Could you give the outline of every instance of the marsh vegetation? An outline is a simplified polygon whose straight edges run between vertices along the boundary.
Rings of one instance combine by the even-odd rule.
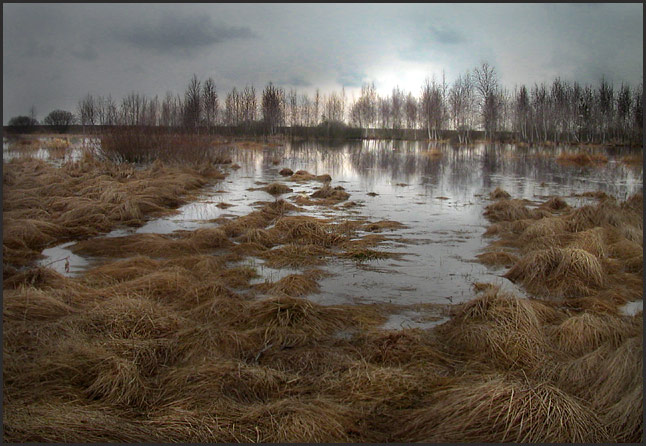
[[[462,146],[414,142],[372,141],[338,144],[281,141],[249,142],[201,136],[140,141],[136,135],[93,143],[38,138],[5,141],[3,181],[3,417],[5,442],[639,442],[643,434],[643,313],[625,310],[643,297],[643,209],[641,165],[625,162],[640,154],[626,150],[585,149],[591,161],[563,162],[576,150],[569,146],[544,148],[489,144]]]

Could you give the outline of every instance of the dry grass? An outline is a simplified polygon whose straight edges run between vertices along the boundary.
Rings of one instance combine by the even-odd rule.
[[[573,164],[579,166],[599,165],[607,163],[608,159],[606,155],[597,153],[579,152],[562,152],[557,158],[557,162],[564,164]]]
[[[503,375],[494,374],[482,376],[467,376],[447,388],[434,393],[423,408],[412,410],[397,431],[396,436],[404,441],[436,443],[441,442],[465,442],[494,443],[509,442],[520,443],[543,442],[564,443],[568,442],[583,443],[605,442],[610,438],[600,419],[587,405],[548,383],[534,383],[507,377]]]
[[[596,257],[583,249],[571,248],[551,248],[532,252],[522,257],[504,276],[513,282],[522,283],[529,291],[539,295],[569,297],[576,297],[590,295],[603,286],[606,279],[602,265]]]
[[[304,245],[315,245],[326,248],[338,245],[345,241],[346,237],[336,232],[334,226],[325,223],[318,219],[311,217],[298,217],[286,216],[277,220],[274,227],[269,230],[273,232],[285,243],[296,243]]]
[[[331,182],[332,178],[328,174],[318,175],[318,176],[304,170],[298,170],[290,176],[289,180],[297,182],[305,182],[314,180],[326,183]]]
[[[102,257],[105,263],[71,279],[43,267],[10,272],[3,289],[3,354],[4,440],[42,442],[96,441],[101,442],[391,442],[414,441],[449,442],[638,442],[642,434],[642,317],[618,316],[617,305],[626,300],[640,298],[644,286],[637,274],[637,248],[641,246],[641,195],[622,202],[591,208],[573,233],[574,211],[563,207],[559,223],[551,205],[543,208],[545,218],[512,199],[498,209],[503,217],[497,224],[501,241],[519,249],[501,251],[516,271],[517,280],[569,298],[564,302],[519,298],[489,284],[478,284],[479,294],[471,301],[448,309],[453,319],[433,329],[388,331],[379,328],[390,314],[411,307],[394,305],[319,305],[299,296],[316,291],[325,272],[313,270],[287,276],[273,283],[250,284],[256,269],[240,265],[248,252],[261,257],[272,267],[306,267],[323,263],[327,257],[375,256],[384,254],[370,248],[386,239],[382,234],[358,236],[359,232],[401,228],[397,222],[348,221],[340,223],[293,214],[299,209],[282,200],[258,204],[260,209],[212,228],[153,237],[141,234],[109,240],[101,238],[76,244]],[[49,222],[45,212],[65,213],[77,207],[61,186],[67,181],[59,171],[48,184],[5,171],[5,184],[61,196],[46,205],[33,194],[20,207],[6,201],[8,208],[40,222]],[[37,230],[14,227],[4,252],[24,249],[44,235],[58,239],[60,227],[33,223]],[[103,201],[122,205],[129,191],[103,189],[85,182],[84,166],[72,168],[80,192],[89,199],[105,194]],[[107,165],[104,175],[126,185],[139,171]],[[146,188],[156,177],[165,178],[166,166],[157,162],[147,180],[140,178],[136,188]],[[175,191],[165,194],[159,190],[153,194],[164,208],[175,200]],[[74,218],[87,217],[90,202],[81,200],[84,211]],[[532,247],[551,242],[557,245],[537,251]],[[104,222],[87,218],[88,229]],[[130,257],[114,261],[107,260],[112,255]],[[36,219],[26,211],[40,211]]]
[[[484,214],[491,222],[508,221],[513,221],[532,218],[532,213],[527,208],[522,200],[508,199],[501,199],[492,204],[487,206]]]
[[[26,158],[5,163],[3,201],[3,249],[6,254],[2,264],[25,265],[37,258],[37,252],[49,246],[71,239],[85,238],[109,231],[120,224],[142,225],[146,216],[167,213],[189,199],[196,190],[213,180],[224,178],[219,171],[208,166],[192,168],[178,167],[171,168],[158,164],[146,169],[136,170],[132,166],[98,162],[86,157],[77,162],[68,162],[58,169],[42,161]]]
[[[506,370],[520,368],[531,370],[540,366],[546,355],[547,343],[541,328],[541,320],[554,317],[550,308],[527,300],[519,299],[493,288],[467,304],[448,322],[439,328],[444,338],[455,350],[468,355],[472,355]]]
[[[495,266],[504,266],[506,267],[514,265],[518,260],[518,256],[508,252],[504,251],[491,251],[480,254],[476,256],[480,262],[486,265]]]
[[[511,198],[511,195],[507,192],[499,187],[498,186],[495,190],[490,193],[489,197],[493,200],[503,199],[507,199]]]
[[[328,202],[335,203],[347,200],[351,195],[344,191],[343,187],[339,186],[332,188],[329,184],[325,184],[325,185],[310,195],[310,197],[324,199]]]
[[[639,153],[641,154],[635,155],[628,155],[624,156],[621,158],[621,162],[629,166],[643,166],[643,154]]]
[[[292,191],[294,190],[285,185],[281,183],[272,183],[262,188],[261,189],[272,195],[281,195]]]
[[[288,168],[284,168],[280,170],[279,173],[282,176],[291,176],[295,173],[290,169]]]
[[[85,255],[109,257],[126,257],[136,255],[145,255],[155,257],[165,257],[181,255],[188,253],[201,253],[210,252],[216,249],[232,246],[225,232],[218,228],[201,228],[194,231],[169,235],[146,233],[117,237],[96,238],[79,242],[69,248],[74,252]]]
[[[263,253],[260,256],[266,259],[266,265],[272,268],[282,268],[287,267],[292,268],[308,266],[320,265],[325,263],[325,258],[330,255],[330,251],[317,245],[311,244],[296,244],[290,243]]]

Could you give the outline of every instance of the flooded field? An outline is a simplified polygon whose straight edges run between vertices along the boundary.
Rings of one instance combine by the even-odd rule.
[[[558,163],[558,155],[567,148],[550,148],[550,157],[539,147],[530,149],[506,145],[480,144],[470,147],[457,147],[416,142],[390,142],[366,141],[331,146],[325,143],[285,143],[283,147],[267,147],[261,150],[230,150],[231,159],[241,168],[230,169],[224,182],[205,191],[200,198],[179,208],[177,215],[151,220],[136,229],[115,229],[107,237],[139,233],[167,234],[176,231],[219,226],[211,220],[246,215],[258,206],[253,204],[273,199],[267,192],[257,189],[274,182],[282,182],[294,189],[280,197],[290,201],[299,196],[308,196],[322,185],[317,182],[297,183],[278,174],[281,169],[304,170],[317,175],[330,174],[333,186],[343,186],[356,207],[307,205],[301,214],[330,219],[340,223],[347,220],[396,221],[405,225],[402,229],[385,229],[391,239],[380,246],[380,250],[401,254],[397,259],[371,260],[334,260],[324,267],[331,275],[320,280],[320,291],[307,296],[318,304],[388,303],[411,305],[429,303],[444,305],[461,303],[471,299],[473,282],[491,282],[524,296],[524,291],[502,277],[502,269],[483,265],[475,258],[490,241],[482,235],[488,225],[482,211],[490,202],[489,193],[499,186],[514,197],[529,200],[537,205],[553,196],[562,196],[572,207],[590,203],[593,199],[580,195],[598,190],[621,199],[642,190],[643,176],[641,166],[628,166],[620,161],[625,153],[616,153],[606,165],[579,167]],[[87,259],[68,250],[70,243],[45,250],[41,263],[65,274],[65,263],[56,260],[69,258],[69,274],[78,274],[88,265],[101,259]],[[287,274],[302,272],[294,269],[283,271],[263,266],[263,260],[252,256],[246,263],[255,267],[263,279],[276,280]],[[410,327],[429,326],[434,322],[419,323],[416,311],[409,310],[394,316],[388,326]]]
[[[114,165],[93,159],[99,152],[95,140],[54,141],[46,138],[38,145],[3,143],[5,211],[16,220],[5,220],[5,351],[11,438],[42,441],[80,438],[86,427],[65,415],[74,412],[95,427],[92,439],[128,441],[343,441],[553,441],[558,442],[631,441],[641,435],[642,306],[642,166],[632,162],[634,151],[595,149],[593,161],[571,162],[572,147],[543,148],[484,143],[461,147],[412,141],[294,142],[219,146],[227,161],[216,165]]]

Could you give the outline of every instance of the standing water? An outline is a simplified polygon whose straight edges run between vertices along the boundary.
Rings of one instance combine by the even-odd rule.
[[[392,220],[405,224],[405,229],[385,230],[390,239],[376,249],[401,254],[395,259],[356,262],[352,260],[331,259],[325,268],[331,275],[320,280],[320,291],[307,297],[320,304],[386,303],[414,306],[420,304],[456,304],[473,298],[472,283],[489,282],[513,290],[520,295],[525,294],[502,276],[504,269],[488,267],[477,262],[476,257],[490,241],[482,236],[488,224],[483,215],[484,207],[491,203],[487,195],[498,186],[513,196],[539,204],[551,196],[561,196],[572,206],[588,204],[588,199],[574,195],[600,190],[621,200],[643,188],[642,167],[630,167],[621,163],[618,156],[611,156],[606,165],[586,167],[559,164],[556,159],[561,149],[520,148],[512,145],[480,144],[466,147],[422,142],[363,141],[338,144],[314,142],[288,143],[280,147],[268,147],[262,150],[232,150],[230,156],[240,169],[232,169],[225,180],[205,191],[199,200],[179,208],[176,215],[153,220],[139,228],[117,229],[107,236],[117,236],[135,232],[169,233],[179,229],[194,229],[218,224],[209,221],[220,217],[245,215],[254,209],[255,203],[274,199],[259,188],[263,184],[283,182],[295,190],[280,197],[289,200],[299,194],[312,194],[321,182],[296,183],[280,176],[280,169],[305,170],[316,175],[330,174],[333,186],[343,186],[357,206],[351,207],[304,206],[308,215],[333,219],[338,222],[363,218],[371,221]],[[428,326],[438,321],[421,320],[416,311],[409,309],[391,317],[385,328]],[[277,280],[286,272],[266,267],[260,259],[250,259],[264,280]],[[82,270],[84,259],[71,259],[71,275]],[[62,257],[64,249],[51,251]],[[50,263],[54,260],[50,255],[42,264]],[[62,263],[52,263],[52,267],[62,268]]]

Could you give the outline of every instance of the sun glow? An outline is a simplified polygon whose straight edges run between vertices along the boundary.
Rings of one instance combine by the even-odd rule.
[[[411,92],[414,96],[418,96],[426,78],[432,78],[433,74],[440,82],[442,77],[441,68],[430,65],[420,66],[420,64],[406,63],[400,63],[395,67],[391,67],[379,69],[372,77],[375,82],[375,86],[377,91],[380,96],[386,96],[392,94],[393,89],[397,87],[405,93]]]

